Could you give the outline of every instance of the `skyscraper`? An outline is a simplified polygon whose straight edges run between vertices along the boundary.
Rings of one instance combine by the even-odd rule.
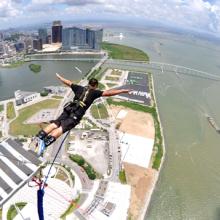
[[[64,28],[62,34],[63,38],[62,47],[64,50],[77,49],[88,49],[99,50],[101,49],[101,45],[103,33],[103,29],[88,29],[90,28],[83,29],[76,27],[72,27],[70,28]]]
[[[94,31],[94,40],[93,49],[97,50],[101,50],[101,45],[103,37],[103,29],[97,29],[95,30]]]
[[[33,42],[33,49],[38,50],[42,50],[42,39],[34,39]]]
[[[61,43],[62,41],[62,28],[61,21],[55,21],[53,22],[52,31],[52,43]]]
[[[42,28],[38,30],[39,39],[42,39],[42,43],[45,44],[47,43],[47,29],[46,28]]]
[[[3,41],[3,37],[4,37],[3,33],[0,33],[0,41]]]
[[[16,44],[14,45],[16,49],[17,52],[20,52],[24,50],[25,49],[25,45],[24,42],[16,42],[18,43],[14,43]]]
[[[89,46],[90,48],[95,50],[99,50],[101,49],[101,45],[103,36],[103,29],[93,29],[87,28],[86,31],[86,42]]]
[[[63,49],[71,49],[72,47],[76,47],[80,49],[82,49],[86,47],[86,31],[85,29],[81,29],[76,27],[71,27],[73,28],[67,28],[63,29],[63,40],[62,45]]]

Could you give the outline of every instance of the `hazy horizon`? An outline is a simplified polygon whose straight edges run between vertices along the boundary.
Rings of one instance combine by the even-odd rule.
[[[192,30],[200,32],[208,33],[220,36],[220,1],[214,0],[150,0],[137,0],[133,1],[129,0],[125,1],[125,0],[76,0],[2,0],[0,3],[0,17],[2,21],[0,29],[5,29],[19,27],[24,27],[30,25],[48,23],[52,22],[54,20],[63,20],[61,21],[74,20],[77,22],[88,21],[105,21],[125,23],[128,22],[132,25],[132,23],[140,24],[143,23],[148,23],[188,30]]]

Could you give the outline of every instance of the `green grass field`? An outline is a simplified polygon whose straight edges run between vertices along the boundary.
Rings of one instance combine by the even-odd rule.
[[[4,68],[16,68],[24,64],[26,62],[22,61],[17,61],[12,63],[11,62],[8,66],[4,66]]]
[[[25,121],[33,115],[37,113],[39,111],[43,109],[50,108],[57,108],[59,105],[60,101],[58,100],[46,100],[27,107],[19,111],[19,115],[10,125],[10,134],[16,136],[18,135],[31,136],[35,135],[39,130],[40,129],[38,125],[36,124],[23,124],[24,120]]]
[[[110,57],[114,59],[131,60],[145,61],[149,61],[149,59],[148,55],[141,50],[135,48],[122,45],[109,43],[103,42],[102,45],[102,49],[108,51]]]
[[[116,86],[118,84],[112,83],[106,83],[106,85],[110,88]]]
[[[63,97],[61,96],[55,95],[53,96],[52,97],[52,98],[59,99],[63,99]]]
[[[7,102],[7,117],[9,120],[15,118],[15,116],[16,116],[13,102],[9,102],[8,104]]]
[[[108,113],[106,108],[104,104],[100,104],[96,105],[92,105],[91,110],[92,116],[97,119],[104,119],[108,118]]]
[[[68,215],[74,212],[74,210],[76,210],[78,206],[78,204],[80,200],[80,195],[74,200],[73,200],[67,209],[60,217],[61,219],[65,220],[67,215]]]
[[[17,214],[17,212],[14,205],[11,205],[8,211],[7,216],[7,220],[13,220]],[[18,203],[14,204],[21,210],[24,208],[27,203],[23,202]]]
[[[119,179],[122,184],[126,184],[127,182],[126,177],[125,170],[121,170],[119,173]]]
[[[116,76],[121,76],[122,72],[119,70],[112,70],[112,71],[111,75]]]
[[[0,105],[0,111],[1,113],[4,109],[4,105]]]
[[[118,82],[119,81],[119,77],[106,76],[105,79],[106,80],[115,81],[113,82]]]

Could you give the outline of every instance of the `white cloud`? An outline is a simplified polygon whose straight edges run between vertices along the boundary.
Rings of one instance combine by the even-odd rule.
[[[81,5],[96,4],[102,4],[106,1],[102,0],[32,0],[32,3],[35,4],[59,4],[74,5]]]
[[[28,0],[0,0],[0,17],[19,16],[21,11],[26,16],[37,16],[33,13],[39,13],[46,18],[48,16],[57,15],[61,19],[71,19],[72,16],[81,14],[83,16],[87,15],[95,16],[104,14],[120,18],[126,15],[167,23],[179,26],[212,31],[220,33],[220,1],[216,1],[214,2],[206,0],[30,0],[30,4],[26,5],[24,3]],[[21,7],[22,3],[23,2],[23,7]]]
[[[0,3],[0,17],[4,17],[4,18],[16,16],[22,13],[17,9],[18,8],[12,6],[12,1],[10,0],[1,0]]]

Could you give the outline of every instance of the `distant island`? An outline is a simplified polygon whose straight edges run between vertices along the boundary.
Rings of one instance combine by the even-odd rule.
[[[41,65],[35,64],[30,64],[29,66],[30,70],[36,73],[40,72],[41,70]]]

